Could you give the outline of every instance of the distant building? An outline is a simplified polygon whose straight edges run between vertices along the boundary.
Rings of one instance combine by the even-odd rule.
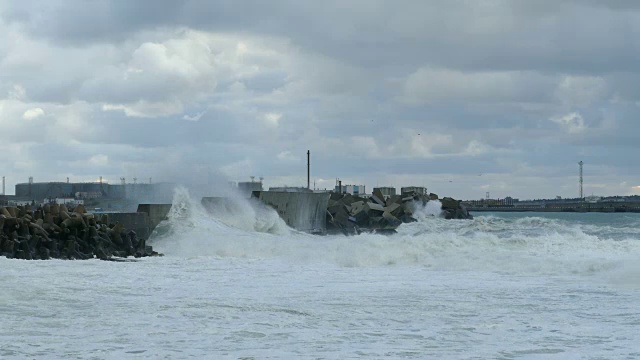
[[[366,193],[365,190],[365,186],[363,185],[342,185],[341,193],[346,194],[357,195],[361,195]],[[334,191],[339,193],[340,192],[339,185],[336,185]]]
[[[284,186],[286,187],[271,187],[270,186],[269,191],[280,192],[311,192],[313,191],[305,187],[288,187]]]
[[[425,195],[427,194],[427,188],[425,187],[410,186],[408,187],[403,187],[401,188],[401,192],[402,194],[407,193],[414,192],[418,194]]]
[[[38,205],[32,200],[8,200],[7,205],[10,206],[19,206]]]
[[[53,199],[44,199],[43,203],[51,203],[61,205],[71,205],[69,206],[83,205],[85,200],[81,200],[73,198],[57,198]]]
[[[76,192],[75,194],[75,198],[80,199],[96,199],[101,197],[104,195],[100,192]]]
[[[259,182],[251,181],[249,182],[238,182],[238,190],[243,194],[249,195],[254,191],[261,191],[263,190],[263,186],[261,181]]]
[[[135,183],[111,185],[106,182],[72,183],[64,182],[53,182],[31,183],[20,183],[15,185],[15,197],[24,200],[30,200],[38,202],[44,199],[70,198],[111,200],[116,199],[129,199],[147,203],[171,203],[173,196],[174,183]]]
[[[378,190],[382,193],[382,195],[386,197],[396,195],[396,188],[394,187],[377,187],[373,189],[374,193],[377,189]]]

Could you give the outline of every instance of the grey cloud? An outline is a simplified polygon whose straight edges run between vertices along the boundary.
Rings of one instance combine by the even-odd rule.
[[[225,173],[239,178],[254,175],[275,179],[304,179],[304,152],[312,150],[314,177],[328,179],[339,177],[372,184],[374,179],[423,183],[440,194],[471,198],[483,197],[485,188],[521,197],[555,196],[558,189],[571,190],[577,161],[584,160],[611,191],[621,189],[612,182],[617,174],[633,183],[638,171],[631,169],[640,131],[637,118],[640,97],[638,32],[640,12],[635,1],[404,1],[332,1],[317,3],[294,1],[68,1],[45,0],[0,3],[0,30],[9,40],[0,44],[0,114],[2,149],[13,158],[5,168],[24,179],[31,173],[39,178],[95,175],[169,179],[191,176],[203,179]],[[20,120],[26,111],[42,107],[44,114],[28,122]]]
[[[376,66],[392,64],[415,68],[426,63],[434,65],[468,69],[561,71],[576,73],[637,69],[638,50],[635,37],[631,36],[639,27],[637,7],[622,1],[606,5],[573,1],[555,2],[499,1],[495,3],[471,2],[442,2],[408,1],[401,4],[376,1],[327,2],[315,3],[292,1],[263,2],[257,1],[219,1],[214,3],[194,0],[184,2],[164,1],[151,3],[145,2],[95,1],[52,1],[11,3],[3,12],[5,21],[19,21],[33,34],[60,42],[122,41],[135,32],[167,26],[183,26],[212,31],[262,33],[293,39],[298,47],[321,52],[331,57],[346,59],[353,64]]]

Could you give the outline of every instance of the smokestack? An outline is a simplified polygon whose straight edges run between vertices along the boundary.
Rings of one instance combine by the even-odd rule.
[[[308,149],[307,154],[307,188],[310,189],[310,152]]]
[[[5,176],[3,176],[2,179],[2,195],[6,195],[5,188]]]
[[[340,179],[338,182],[339,193],[342,194],[342,183]]]

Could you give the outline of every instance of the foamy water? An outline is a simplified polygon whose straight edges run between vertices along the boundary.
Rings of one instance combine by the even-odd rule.
[[[396,235],[314,236],[288,229],[273,211],[257,210],[239,200],[238,209],[244,209],[238,217],[211,216],[183,189],[176,193],[170,220],[161,225],[152,240],[155,248],[167,256],[128,263],[93,261],[23,261],[0,258],[0,358],[84,358],[107,359],[136,358],[403,358],[555,358],[559,359],[640,358],[640,215],[632,214],[479,214],[471,221],[444,220],[438,217],[440,210],[434,203],[418,211],[419,222],[400,226]]]

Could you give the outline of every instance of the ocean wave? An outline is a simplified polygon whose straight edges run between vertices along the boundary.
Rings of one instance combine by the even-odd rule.
[[[439,208],[419,209],[418,222],[401,225],[395,235],[362,234],[357,236],[316,236],[298,232],[288,228],[273,209],[256,207],[244,199],[236,199],[237,211],[223,216],[215,216],[190,197],[186,189],[177,189],[169,219],[158,227],[151,240],[156,248],[168,255],[185,257],[204,256],[224,258],[279,259],[283,261],[328,263],[348,267],[389,266],[418,266],[445,271],[478,270],[530,274],[591,274],[616,268],[623,262],[628,262],[640,253],[640,242],[634,231],[620,233],[621,226],[616,227],[617,232],[607,230],[607,226],[580,223],[568,220],[531,216],[507,218],[496,216],[479,216],[472,220],[445,220],[437,216]]]

